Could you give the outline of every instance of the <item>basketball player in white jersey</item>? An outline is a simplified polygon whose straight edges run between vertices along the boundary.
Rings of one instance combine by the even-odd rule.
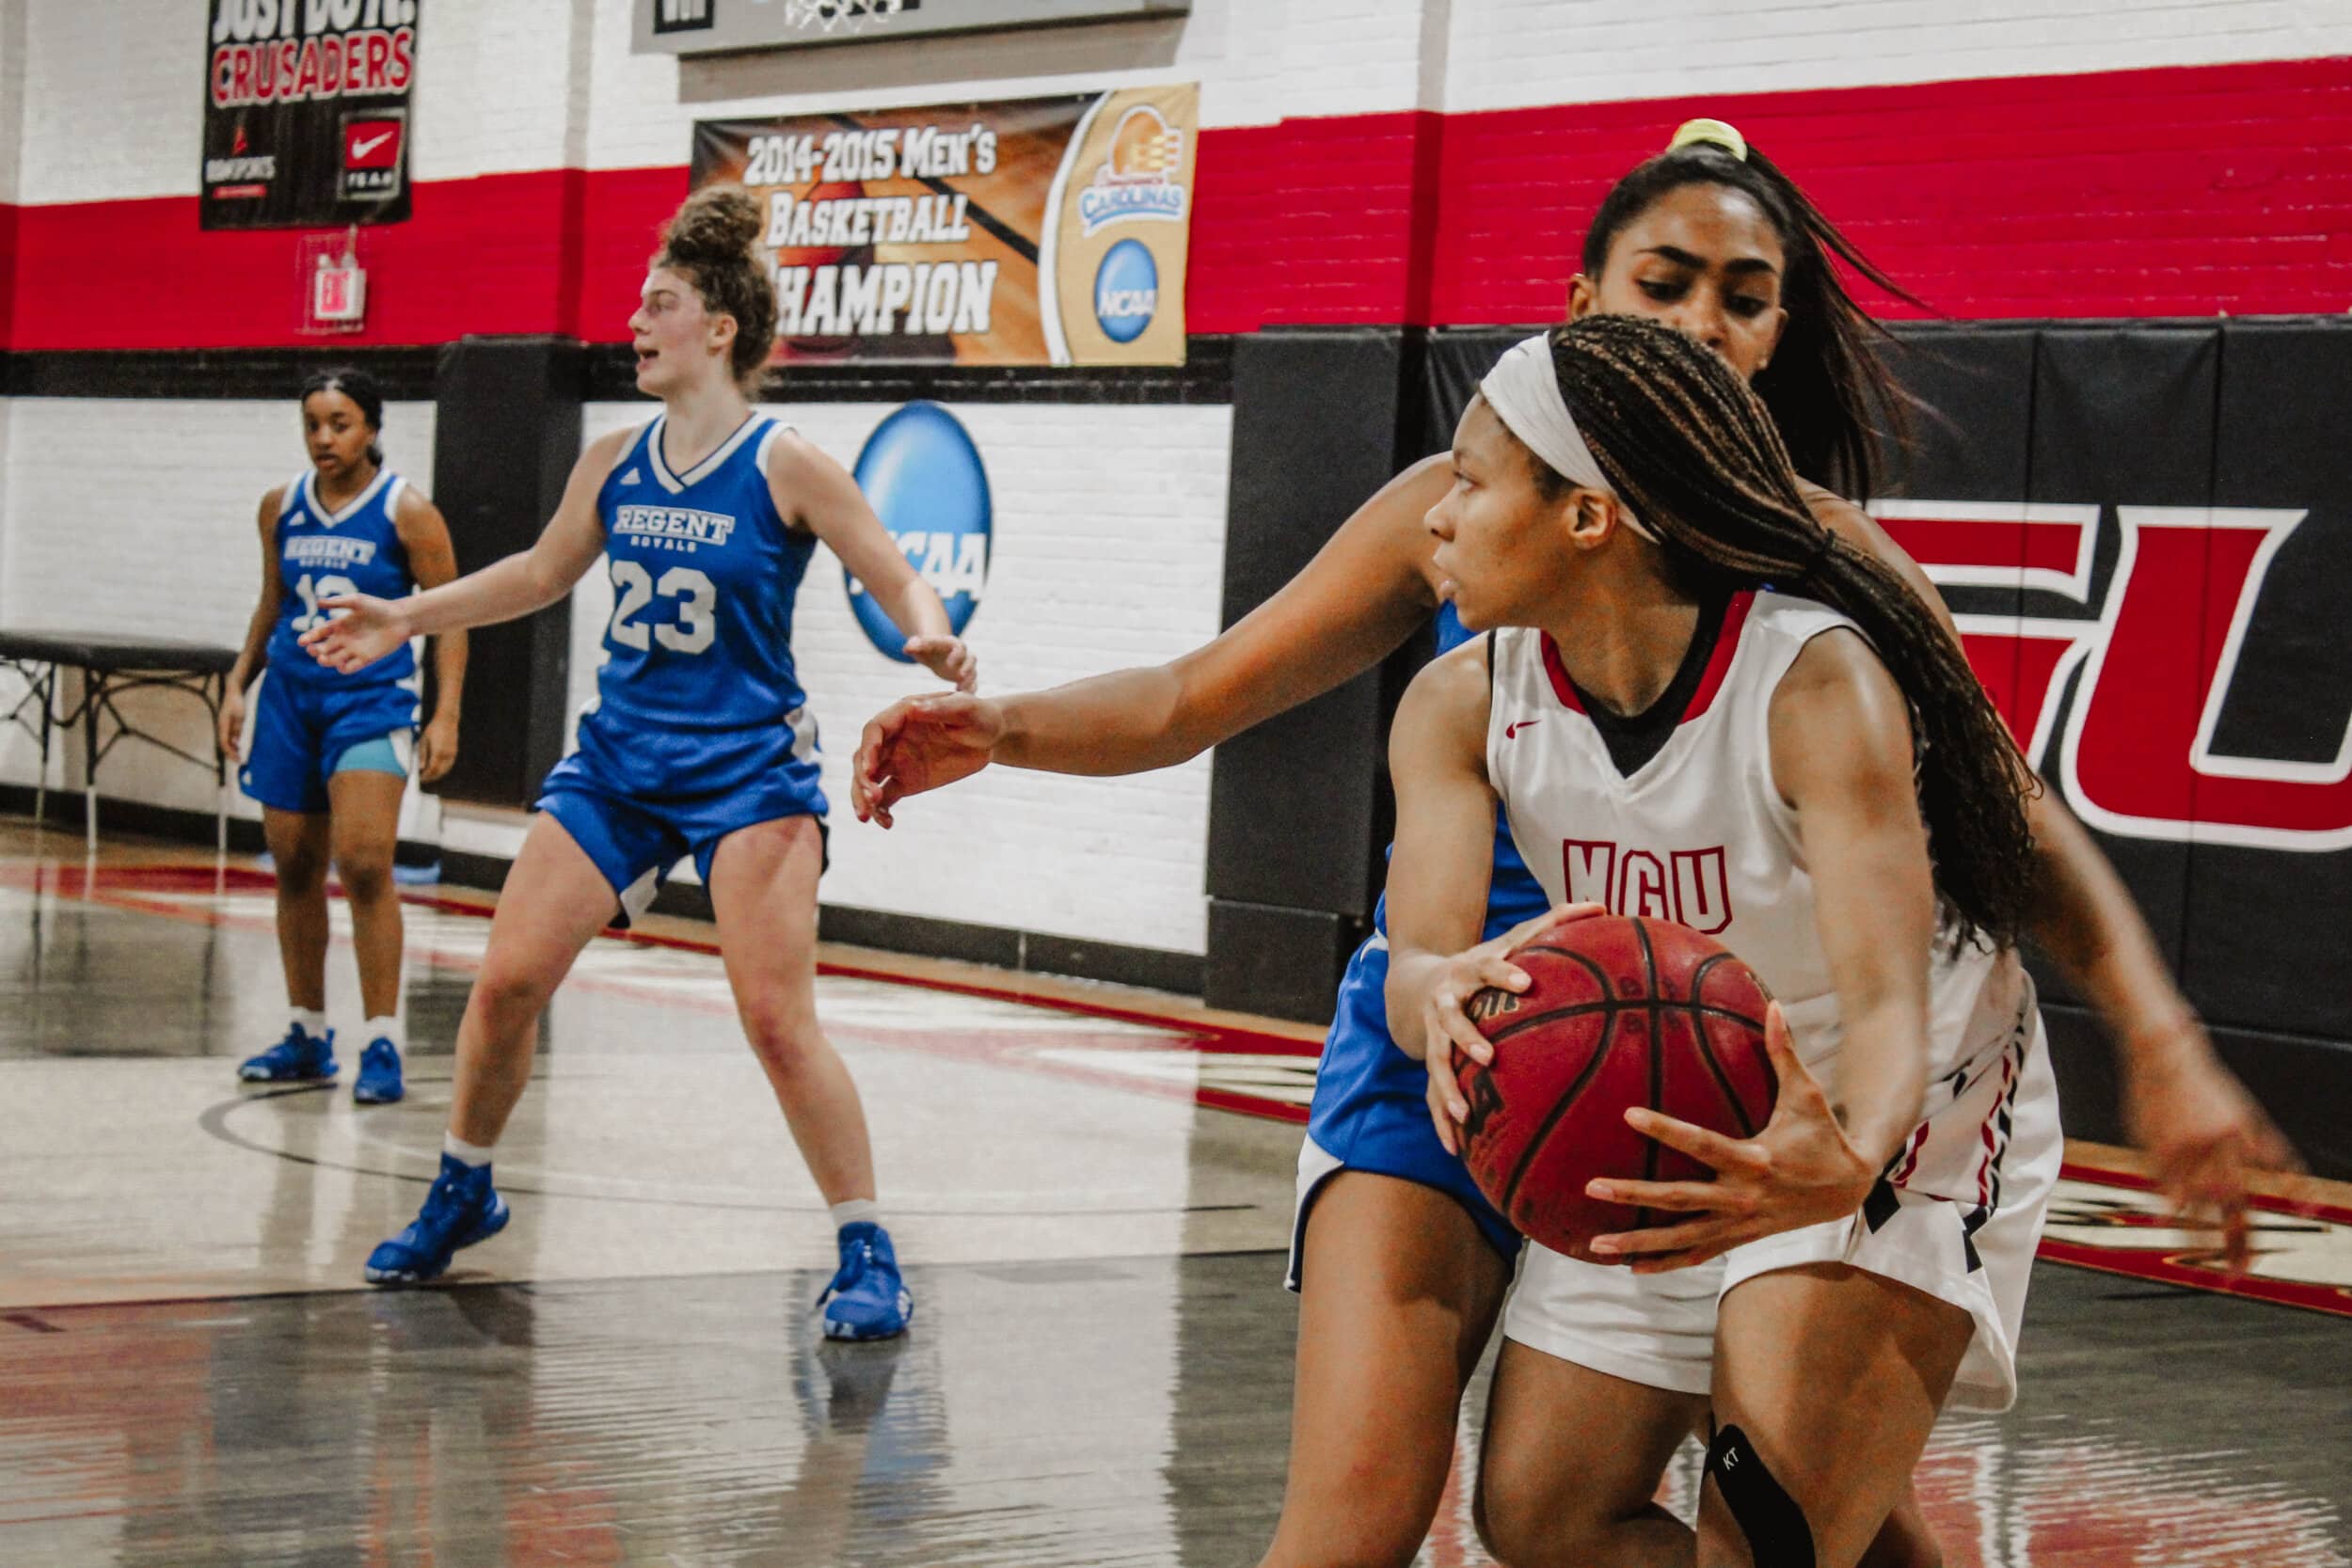
[[[1746,958],[1777,996],[1771,1044],[1781,1085],[1773,1119],[1756,1138],[1736,1142],[1636,1109],[1629,1123],[1714,1168],[1711,1184],[1596,1180],[1593,1196],[1669,1213],[1657,1226],[1594,1243],[1634,1268],[1581,1263],[1532,1243],[1509,1307],[1490,1409],[1477,1512],[1493,1550],[1515,1568],[1549,1563],[1851,1568],[1898,1501],[1946,1398],[1998,1409],[2014,1398],[2013,1352],[2031,1259],[2062,1148],[2038,1010],[2012,945],[2030,898],[2027,768],[1989,700],[1924,603],[1885,567],[1839,542],[1808,513],[1772,419],[1733,371],[1686,338],[1645,321],[1597,316],[1518,345],[1488,376],[1456,432],[1454,487],[1428,515],[1444,592],[1478,639],[1427,667],[1400,706],[1391,743],[1399,830],[1389,886],[1391,1034],[1428,1063],[1440,1137],[1456,1148],[1467,1109],[1450,1069],[1452,1051],[1492,1059],[1460,1006],[1481,986],[1527,984],[1503,957],[1513,937],[1479,943],[1497,804],[1548,895],[1695,926]],[[1676,1446],[1692,1429],[1711,1434],[1697,1536],[1649,1500]],[[1613,1501],[1578,1539],[1563,1539],[1558,1498],[1600,1490]]]

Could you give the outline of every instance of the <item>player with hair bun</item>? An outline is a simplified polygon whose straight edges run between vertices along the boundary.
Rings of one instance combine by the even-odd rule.
[[[818,1024],[814,998],[817,890],[826,850],[816,732],[789,648],[794,598],[818,541],[825,542],[908,636],[905,652],[962,691],[973,689],[977,667],[932,590],[912,569],[843,467],[750,402],[765,374],[778,320],[755,201],[739,186],[712,186],[691,195],[668,226],[630,320],[639,388],[663,404],[649,424],[599,436],[584,450],[553,517],[533,546],[433,592],[395,600],[355,595],[328,605],[349,612],[309,632],[303,642],[320,662],[346,672],[365,668],[419,632],[513,619],[559,602],[602,555],[616,593],[596,705],[580,722],[578,750],[549,773],[529,834],[507,879],[459,1035],[455,1087],[439,1175],[415,1224],[373,1251],[365,1274],[374,1284],[410,1284],[440,1275],[455,1251],[496,1234],[509,1216],[491,1181],[491,1152],[530,1077],[539,1014],[584,945],[602,927],[644,911],[667,869],[691,853],[708,891],[739,1020],[837,1227],[839,1268],[823,1298],[824,1332],[835,1338],[882,1338],[904,1331],[913,1308],[877,1206],[869,1136],[855,1085]]]

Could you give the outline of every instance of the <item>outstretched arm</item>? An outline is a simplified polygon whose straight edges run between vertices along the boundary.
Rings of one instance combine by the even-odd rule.
[[[577,463],[555,514],[532,546],[447,583],[393,602],[361,594],[323,599],[321,608],[336,613],[304,634],[302,644],[321,662],[347,673],[387,655],[412,637],[496,623],[533,613],[562,599],[594,563],[603,547],[603,529],[597,511],[597,492],[634,433],[619,430],[593,441]]]
[[[853,799],[860,816],[888,825],[895,801],[963,777],[993,762],[1066,773],[1106,776],[1172,766],[1263,721],[1330,689],[1377,662],[1423,624],[1438,602],[1423,571],[1432,546],[1422,519],[1444,494],[1449,471],[1442,457],[1425,460],[1393,480],[1347,520],[1295,579],[1214,641],[1164,665],[1125,670],[1039,692],[992,699],[914,698],[892,705],[866,727],[853,772]]]

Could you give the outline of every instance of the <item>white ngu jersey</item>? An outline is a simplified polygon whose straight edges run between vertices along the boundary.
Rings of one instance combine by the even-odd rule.
[[[1620,774],[1602,736],[1584,712],[1547,635],[1526,627],[1499,629],[1491,641],[1492,698],[1486,746],[1487,769],[1527,864],[1555,902],[1597,900],[1620,914],[1673,920],[1712,936],[1751,965],[1782,1005],[1801,1057],[1829,1084],[1842,1037],[1836,996],[1817,925],[1814,889],[1792,812],[1773,783],[1769,735],[1770,699],[1802,650],[1815,636],[1853,623],[1818,602],[1771,593],[1735,595],[1705,674],[1672,736],[1630,779]],[[2016,958],[1978,943],[1953,956],[1939,950],[1931,973],[1929,1077],[1945,1078],[1999,1053],[2017,1025],[2026,985]]]
[[[2063,1154],[2055,1088],[2030,982],[2014,956],[1979,946],[1932,958],[1926,1091],[1920,1117],[1854,1215],[1752,1241],[1700,1267],[1650,1276],[1583,1262],[1531,1243],[1504,1318],[1506,1335],[1545,1353],[1648,1386],[1704,1395],[1710,1386],[1717,1303],[1742,1281],[1777,1270],[1836,1262],[1896,1280],[1968,1311],[1975,1328],[1950,1395],[1954,1405],[2004,1409],[2015,1396],[2015,1350],[2036,1243]],[[1734,597],[1708,667],[1674,734],[1631,778],[1622,776],[1542,633],[1513,628],[1494,634],[1487,768],[1524,860],[1552,900],[1597,899],[1620,913],[1674,919],[1708,933],[1751,964],[1783,1005],[1799,1054],[1834,1095],[1842,1032],[1797,822],[1773,783],[1769,740],[1770,699],[1807,641],[1851,621],[1817,602],[1764,594]]]

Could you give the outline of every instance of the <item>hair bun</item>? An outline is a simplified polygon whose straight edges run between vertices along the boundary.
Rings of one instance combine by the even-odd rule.
[[[1721,148],[1741,162],[1746,162],[1748,149],[1744,138],[1737,129],[1726,122],[1715,119],[1699,118],[1687,120],[1676,130],[1665,151],[1672,152],[1692,144],[1707,144]]]
[[[740,184],[723,183],[707,186],[691,194],[664,231],[662,250],[677,262],[690,267],[736,262],[755,251],[765,225],[760,203]]]

